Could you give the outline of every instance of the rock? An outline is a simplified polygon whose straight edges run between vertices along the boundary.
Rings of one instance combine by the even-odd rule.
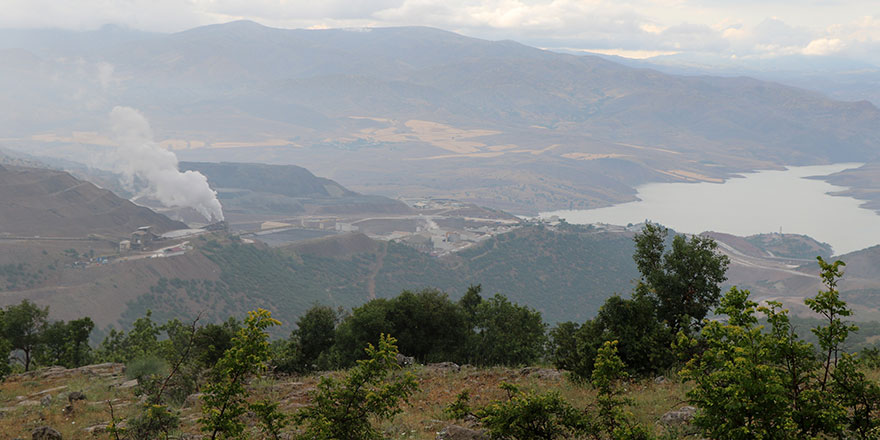
[[[67,378],[76,375],[81,375],[103,377],[113,377],[121,375],[124,371],[124,365],[117,363],[104,363],[102,364],[95,364],[72,369],[68,369],[60,366],[54,366],[38,370],[30,371],[21,374],[10,376],[10,379],[19,379],[19,380],[36,378],[45,379],[54,379]]]
[[[445,372],[459,372],[461,367],[457,364],[452,362],[441,362],[439,363],[432,363],[427,365],[427,368],[434,371]]]
[[[666,425],[676,425],[689,424],[694,417],[697,410],[694,406],[685,406],[677,410],[673,410],[666,413],[660,418],[660,423]]]
[[[485,440],[489,438],[484,431],[470,429],[455,425],[450,425],[441,430],[437,435],[437,440]]]
[[[524,376],[530,376],[535,377],[540,379],[551,380],[558,380],[562,379],[562,374],[559,370],[547,368],[531,367],[520,369],[520,374]]]
[[[53,397],[51,394],[45,394],[40,400],[41,405],[43,406],[47,406],[51,405],[51,404]]]
[[[123,382],[116,387],[119,389],[128,389],[136,387],[139,384],[138,379],[134,379]]]
[[[39,396],[45,394],[53,393],[59,391],[61,391],[67,389],[67,385],[62,385],[64,386],[60,386],[52,388],[47,389],[34,394],[34,396]]]
[[[56,430],[50,427],[46,426],[42,426],[37,428],[32,431],[32,440],[62,440],[61,434]]]
[[[398,366],[405,367],[409,366],[414,365],[415,362],[413,357],[406,356],[402,354],[398,353],[396,356],[396,359]]]
[[[101,423],[85,428],[84,431],[95,436],[97,436],[106,433],[106,430],[110,423]]]
[[[80,400],[86,400],[86,398],[85,394],[79,391],[74,391],[70,393],[69,393],[67,397],[69,402],[72,404],[74,402]]]
[[[664,375],[663,377],[662,375],[654,378],[654,383],[657,384],[663,384],[667,382],[667,380]]]

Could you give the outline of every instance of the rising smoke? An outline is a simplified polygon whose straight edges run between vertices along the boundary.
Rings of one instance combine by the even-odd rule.
[[[189,170],[181,172],[178,167],[178,159],[172,151],[164,149],[154,141],[149,123],[141,113],[133,108],[118,106],[109,113],[115,139],[118,144],[113,160],[113,170],[121,173],[126,180],[126,184],[133,188],[138,184],[143,184],[144,188],[140,189],[142,195],[156,200],[167,207],[190,207],[211,221],[223,220],[222,208],[215,191],[210,188],[206,177],[201,173]]]

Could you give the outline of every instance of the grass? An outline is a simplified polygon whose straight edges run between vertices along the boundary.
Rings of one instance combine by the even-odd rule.
[[[0,419],[0,430],[6,438],[29,438],[33,428],[46,425],[60,431],[65,439],[111,438],[108,434],[91,435],[85,428],[110,421],[108,400],[112,401],[117,417],[124,418],[138,410],[137,398],[131,389],[120,389],[116,387],[125,377],[99,378],[87,376],[74,376],[68,378],[48,380],[18,379],[12,376],[0,385],[0,407],[8,408]],[[512,383],[526,390],[541,392],[556,391],[577,408],[589,408],[595,400],[595,392],[588,386],[576,385],[564,377],[551,378],[533,374],[534,369],[486,368],[463,368],[455,373],[419,366],[411,368],[421,387],[392,421],[382,422],[381,427],[388,439],[431,440],[448,424],[461,422],[449,420],[443,411],[463,389],[470,392],[472,408],[477,408],[507,396],[498,386],[504,382]],[[647,379],[627,384],[627,394],[634,402],[630,408],[635,421],[671,438],[697,438],[680,433],[666,432],[657,422],[664,413],[686,405],[685,394],[690,387],[672,377],[660,383]],[[292,413],[309,402],[309,392],[314,389],[321,375],[255,378],[249,385],[253,400],[268,399],[279,402],[286,413]],[[199,405],[179,408],[184,432],[198,434]],[[49,406],[17,406],[22,400],[39,399],[37,392],[59,386],[68,386],[63,390],[52,393],[54,398]],[[89,400],[74,403],[74,412],[68,415],[62,410],[68,403],[65,396],[70,391],[83,391]],[[880,379],[880,369],[868,372],[872,379]],[[296,427],[288,427],[288,433],[294,432]],[[339,371],[324,374],[340,375]]]

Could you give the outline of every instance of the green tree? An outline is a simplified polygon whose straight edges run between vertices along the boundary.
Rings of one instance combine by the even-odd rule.
[[[716,313],[728,315],[728,323],[713,321],[703,328],[702,334],[706,347],[702,354],[690,361],[682,372],[682,378],[695,381],[695,387],[687,393],[689,400],[700,409],[693,422],[711,438],[738,439],[795,439],[797,428],[793,420],[786,389],[778,370],[773,363],[775,344],[771,337],[764,333],[756,318],[757,303],[748,300],[749,292],[733,288],[721,299],[721,306]]]
[[[392,300],[388,318],[393,326],[390,330],[395,337],[401,352],[422,362],[461,361],[461,342],[467,338],[467,328],[464,315],[459,307],[448,298],[447,294],[434,289],[427,289],[417,292],[404,291]]]
[[[39,350],[43,340],[41,335],[47,325],[48,307],[42,308],[27,300],[23,300],[20,304],[7,306],[2,315],[3,333],[4,337],[10,344],[13,350],[19,350],[23,357],[18,359],[27,371],[30,369],[34,355]]]
[[[262,309],[249,312],[244,325],[233,339],[232,345],[218,362],[213,371],[213,378],[204,387],[202,412],[203,416],[200,420],[202,431],[209,434],[211,439],[222,438],[240,438],[243,434],[245,426],[242,417],[248,409],[246,398],[248,394],[244,382],[252,375],[264,370],[270,355],[267,328],[280,324],[280,322],[272,318],[269,311]]]
[[[94,322],[88,317],[67,322],[61,321],[56,321],[46,326],[41,335],[42,342],[36,356],[39,363],[46,364],[62,365],[68,368],[73,368],[85,365],[91,361],[91,348],[88,343],[90,334],[94,327]]]
[[[624,363],[617,354],[617,341],[606,341],[598,351],[594,367],[591,376],[591,385],[597,392],[598,421],[606,432],[611,433],[623,428],[627,415],[624,407],[632,402],[628,399],[622,397],[623,393],[620,383],[626,376]]]
[[[196,333],[195,340],[195,351],[193,358],[199,368],[204,369],[208,369],[214,366],[224,355],[227,350],[232,347],[232,341],[242,327],[242,323],[234,317],[231,317],[221,324],[207,324],[199,328]]]
[[[673,238],[670,250],[666,249],[667,228],[649,223],[634,238],[636,248],[634,259],[642,278],[636,290],[636,295],[644,296],[653,300],[657,308],[657,317],[661,322],[665,322],[674,335],[680,330],[689,332],[700,326],[702,320],[711,308],[717,305],[721,294],[720,284],[726,280],[726,271],[730,261],[727,257],[716,252],[717,243],[709,237],[693,236],[689,239],[682,235],[677,235]]]
[[[369,301],[360,307],[353,308],[351,314],[342,321],[337,328],[336,339],[332,352],[334,367],[347,367],[356,364],[357,360],[362,359],[364,355],[363,347],[369,344],[378,344],[379,335],[388,333],[394,328],[388,319],[388,313],[391,306],[389,300],[382,298]]]
[[[300,439],[307,440],[379,440],[384,438],[374,425],[373,421],[388,419],[401,412],[400,406],[419,388],[411,372],[400,374],[396,372],[400,367],[397,363],[396,358],[398,351],[393,336],[380,335],[378,346],[369,344],[365,350],[366,358],[359,361],[343,378],[339,379],[329,376],[322,377],[315,392],[312,392],[312,403],[295,414],[294,419],[306,428]]]
[[[663,371],[673,365],[675,358],[671,346],[673,339],[669,329],[658,320],[653,301],[641,296],[630,299],[614,296],[607,299],[595,318],[586,322],[581,326],[571,323],[563,323],[551,332],[553,339],[554,363],[557,367],[571,372],[577,381],[589,381],[598,352],[604,341],[612,340],[618,341],[616,351],[625,364],[628,371],[636,375],[646,375]]]
[[[152,320],[152,312],[148,309],[144,315],[133,322],[132,329],[127,333],[121,330],[111,329],[96,351],[96,358],[108,362],[121,362],[126,363],[134,359],[162,355],[162,348],[158,338],[163,329]]]
[[[466,344],[462,344],[469,339],[471,330],[467,326],[465,314],[457,304],[451,301],[445,293],[432,289],[426,289],[418,292],[404,291],[395,298],[372,300],[360,307],[354,308],[351,314],[338,326],[334,350],[339,366],[348,366],[363,357],[363,345],[377,343],[379,334],[397,334],[400,352],[424,362],[447,361],[464,361]]]
[[[0,381],[12,372],[11,357],[12,345],[4,338],[0,337]]]
[[[172,353],[166,350],[166,358],[172,366],[167,374],[160,375],[154,374],[137,376],[139,383],[135,391],[136,395],[142,396],[143,400],[137,413],[127,419],[127,423],[123,428],[116,419],[112,405],[109,401],[112,421],[106,429],[118,439],[120,435],[133,440],[150,440],[159,438],[170,439],[172,433],[180,427],[179,411],[170,408],[168,400],[174,400],[174,395],[180,392],[181,376],[185,375],[184,370],[193,353],[200,315],[189,326],[185,326],[178,320],[169,321],[164,327],[168,328],[170,337],[166,342],[168,347],[178,349]],[[186,378],[181,382],[188,383],[192,379]]]
[[[477,323],[476,352],[469,354],[474,362],[483,365],[530,365],[543,356],[547,340],[546,327],[539,312],[528,307],[512,303],[504,295],[498,294],[481,302],[477,309],[476,317]]]
[[[284,372],[293,372],[304,373],[320,369],[330,368],[330,351],[335,342],[336,329],[340,316],[340,312],[328,306],[314,305],[296,322],[297,328],[292,332],[284,350],[284,357],[276,365],[276,370]]]
[[[846,324],[843,319],[852,314],[844,301],[840,300],[837,288],[838,281],[842,276],[842,267],[846,264],[839,260],[832,263],[825,262],[821,257],[817,257],[821,270],[821,277],[827,289],[818,293],[817,297],[805,299],[805,303],[810,309],[819,314],[827,321],[827,325],[818,326],[812,330],[817,338],[824,355],[824,362],[821,383],[822,392],[826,390],[831,372],[837,365],[841,344],[846,340],[850,333],[858,330],[858,326]]]
[[[857,329],[842,319],[851,313],[844,302],[839,299],[836,284],[841,275],[842,262],[826,263],[820,258],[821,276],[826,288],[813,298],[805,300],[811,309],[825,318],[826,324],[812,329],[819,339],[821,355],[817,357],[815,347],[798,339],[785,310],[776,301],[760,307],[748,299],[749,292],[732,288],[723,298],[717,313],[727,315],[727,322],[713,321],[703,327],[701,334],[704,350],[689,361],[681,376],[696,383],[688,395],[691,402],[700,408],[693,422],[712,438],[739,439],[763,438],[774,439],[826,438],[871,438],[879,429],[880,387],[861,373],[856,356],[840,351],[848,335]],[[758,324],[757,313],[764,313],[770,326],[768,331]],[[681,346],[694,345],[696,341],[681,333]]]
[[[469,327],[472,328],[476,325],[476,316],[477,310],[482,300],[481,294],[482,289],[481,284],[470,285],[458,303],[466,317]]]

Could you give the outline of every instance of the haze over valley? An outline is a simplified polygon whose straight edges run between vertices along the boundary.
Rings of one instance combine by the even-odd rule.
[[[348,306],[408,288],[437,287],[457,295],[474,282],[540,309],[552,320],[590,317],[603,297],[629,291],[635,278],[628,239],[639,227],[599,226],[576,232],[559,227],[553,213],[572,223],[636,224],[649,219],[688,233],[715,231],[745,237],[784,232],[783,243],[809,234],[824,255],[849,253],[879,243],[877,216],[870,210],[880,206],[876,165],[880,160],[880,110],[868,101],[839,101],[812,90],[744,77],[680,76],[595,56],[553,52],[509,41],[488,41],[428,27],[309,30],[275,29],[250,21],[234,21],[165,34],[108,26],[93,31],[5,30],[0,45],[0,81],[9,91],[3,108],[16,109],[0,122],[6,164],[62,169],[195,228],[219,221],[245,243],[267,243],[265,259],[291,252],[365,264],[340,279],[309,282],[287,310],[295,312],[313,300]],[[188,237],[158,247],[188,260],[201,254],[195,273],[150,269],[150,280],[140,280],[100,323],[126,323],[144,309],[163,310],[155,287],[170,280],[216,283],[205,292],[236,291],[229,277],[238,263]],[[564,250],[556,240],[569,234],[603,247],[610,238],[621,258],[610,266],[621,282],[602,284],[582,269],[551,276],[528,261],[540,255],[511,255],[512,261],[482,267],[470,258],[501,251],[496,243],[525,240],[517,252],[545,254],[552,259],[571,258],[578,268],[598,258],[586,250]],[[85,241],[80,247],[123,264],[113,249],[140,225],[164,229],[154,220],[108,233],[62,215],[71,231],[33,227],[23,232],[6,223],[0,232],[13,237],[100,237],[104,244]],[[774,285],[810,258],[807,252],[781,264],[774,252],[745,251],[739,237],[724,252],[753,256],[736,264],[768,271],[757,278]],[[102,289],[88,283],[57,290],[56,281],[45,280],[5,296],[7,304],[34,295],[46,303],[67,302],[68,314],[80,313],[91,306],[70,307],[70,288],[90,297]],[[568,298],[587,291],[585,309],[557,308],[532,292],[556,277],[561,284],[551,295]],[[264,295],[267,306],[286,294],[280,284],[234,295]],[[769,298],[777,288],[763,288],[753,274],[744,274],[731,283],[747,283]],[[394,256],[406,248],[425,255],[400,266]],[[774,180],[769,176],[808,175],[817,173],[815,180]],[[519,278],[499,275],[525,264],[530,268]],[[802,212],[774,202],[781,200],[817,210]],[[533,216],[543,211],[545,220],[525,221],[511,214]],[[107,275],[131,271],[115,263]],[[639,210],[619,217],[603,214],[626,211],[631,206]],[[424,272],[412,286],[408,281],[411,272]],[[180,310],[206,307],[198,301]],[[527,232],[548,226],[552,232]]]
[[[880,431],[880,72],[880,8],[869,0],[814,1],[578,0],[189,1],[169,2],[80,0],[74,3],[4,0],[0,22],[0,434],[20,438],[377,440],[847,438],[874,439]]]

